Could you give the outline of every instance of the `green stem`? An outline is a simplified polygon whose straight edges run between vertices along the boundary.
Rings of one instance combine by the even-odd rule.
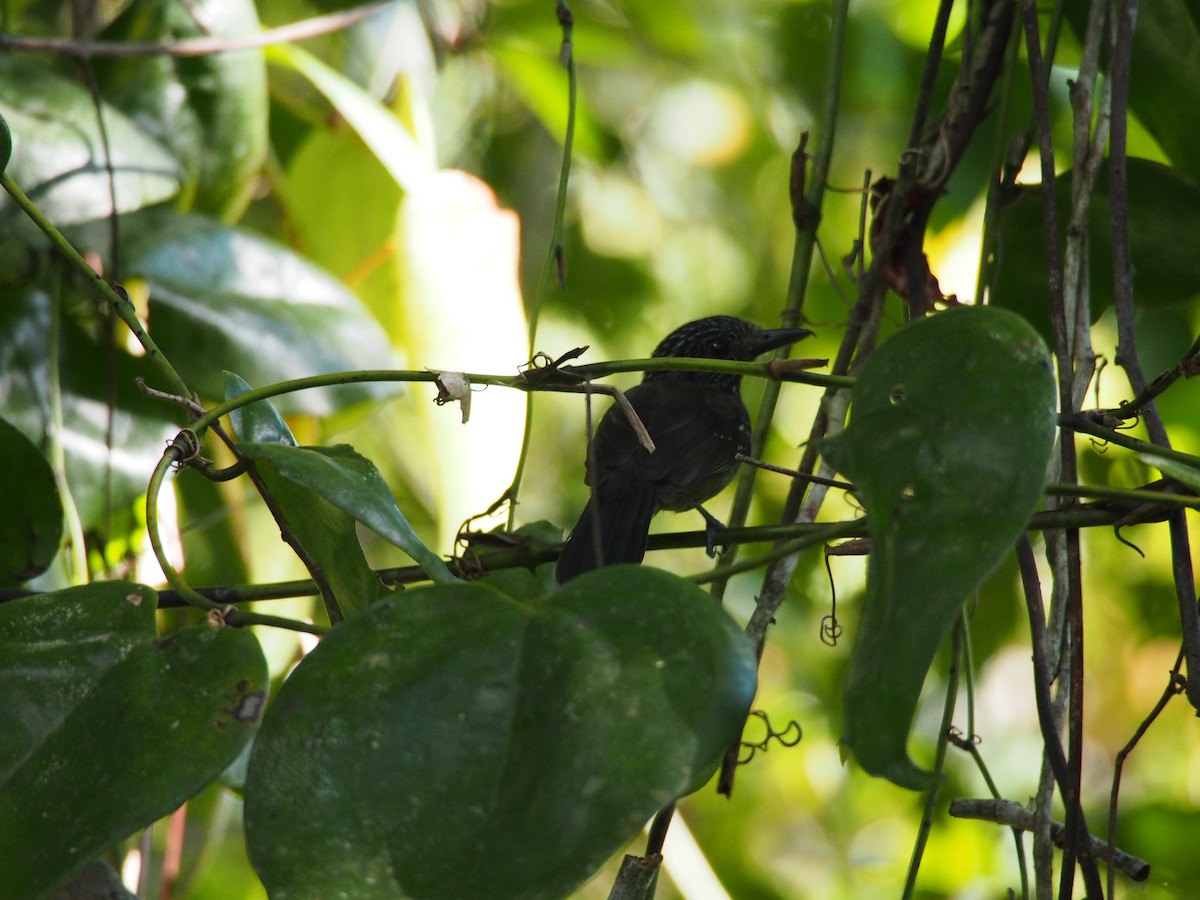
[[[834,147],[839,106],[849,0],[839,0],[833,4],[826,71],[827,85],[819,146],[813,159],[811,183],[803,197],[803,210],[799,209],[800,197],[792,196],[796,230],[786,298],[780,321],[785,325],[799,325],[803,320],[803,307],[811,272],[813,252],[817,243],[817,230]],[[778,383],[768,381],[758,408],[751,443],[751,455],[759,457],[766,441],[777,405],[780,388]],[[757,468],[745,465],[739,475],[729,520],[729,525],[739,525],[745,522],[752,499]],[[805,172],[806,159],[793,157],[793,181]],[[721,578],[713,585],[713,594],[719,598],[724,595],[725,581]],[[720,568],[733,561],[737,549],[722,555]],[[824,387],[851,386],[825,381]],[[804,146],[802,139],[796,155],[802,154]],[[829,380],[837,376],[822,376]]]
[[[158,512],[158,500],[166,474],[187,455],[180,435],[164,451],[153,471],[147,488],[146,501],[146,527],[152,551],[168,583],[177,594],[191,605],[207,611],[220,611],[223,607],[196,592],[175,568],[169,559],[162,541]]]
[[[326,634],[329,629],[324,626],[282,617],[248,612],[236,608],[232,609],[226,608],[221,613],[226,624],[232,627],[243,627],[253,625],[272,627],[320,636]]]
[[[1152,504],[1196,509],[1200,509],[1200,498],[1161,491],[1059,483],[1052,483],[1045,486],[1045,493],[1049,495],[1121,500],[1134,504]]]
[[[1178,462],[1200,470],[1200,458],[1162,446],[1137,439],[1101,425],[1084,413],[1059,414],[1059,425],[1079,433],[1086,433],[1110,443],[1152,456]]]
[[[690,371],[731,373],[746,377],[774,378],[769,363],[749,363],[718,360],[672,358],[655,358],[635,360],[621,360],[567,368],[561,371],[572,379],[540,380],[527,374],[497,375],[478,373],[462,373],[471,383],[512,388],[526,391],[581,392],[586,388],[574,379],[584,373],[587,380],[610,374],[631,371]],[[195,419],[190,427],[199,434],[220,418],[237,409],[258,401],[297,391],[346,384],[368,382],[437,382],[440,373],[431,371],[401,370],[361,370],[308,376],[250,390],[213,407]],[[822,384],[829,380],[853,381],[803,372],[788,373],[787,379],[805,383]]]
[[[568,92],[567,118],[552,234],[529,317],[528,340],[528,353],[531,360],[536,352],[536,337],[542,303],[552,278],[559,272],[563,257],[563,227],[574,136],[577,95],[577,83],[572,44],[573,18],[566,4],[561,0],[557,5],[557,17],[562,28],[561,59],[567,72]],[[518,496],[532,443],[534,399],[532,393],[527,395],[524,427],[521,448],[512,483],[508,489],[509,511],[506,527],[510,531],[514,528]]]
[[[230,626],[264,625],[320,635],[328,631],[324,627],[295,620],[243,611],[228,605],[214,602],[191,587],[169,560],[162,541],[158,513],[158,499],[166,474],[188,455],[187,442],[181,433],[164,452],[152,473],[146,496],[146,526],[151,547],[168,583],[178,596],[192,606],[218,615],[223,623]]]
[[[678,371],[696,371],[726,373],[800,383],[823,387],[852,388],[856,379],[848,376],[828,375],[800,369],[792,369],[774,362],[745,362],[711,359],[692,359],[680,357],[656,357],[641,359],[619,360],[567,367],[563,371],[573,376],[579,376],[589,379],[629,372]]]
[[[60,232],[42,213],[6,172],[0,174],[0,184],[22,210],[46,235],[54,246],[78,272],[86,278],[119,318],[126,324],[145,350],[147,358],[157,366],[167,380],[171,391],[183,397],[190,397],[191,393],[186,384],[157,346],[138,319],[133,305],[127,297],[123,297],[97,273]]]
[[[762,543],[799,539],[786,548],[791,551],[836,538],[866,537],[866,519],[858,519],[842,523],[806,523],[745,527],[723,531],[720,539],[740,543]],[[285,582],[214,586],[195,589],[209,600],[222,605],[317,595],[317,587],[310,578]],[[1035,513],[1026,525],[1028,531],[1061,530],[1067,528],[1110,527],[1124,515],[1119,509],[1087,508],[1067,508]],[[559,550],[556,545],[549,544],[539,547],[496,550],[483,553],[474,561],[485,573],[514,568],[531,569],[557,558]],[[649,551],[704,547],[708,538],[706,531],[655,533],[649,537]],[[411,584],[429,581],[429,575],[418,564],[375,570],[382,581],[388,585]],[[0,589],[0,604],[32,595],[36,591]],[[163,606],[178,605],[182,599],[168,591],[162,592]],[[730,568],[740,572],[753,567],[754,563],[748,560]],[[696,577],[702,582],[714,576],[713,571]]]
[[[733,576],[816,545],[823,544],[831,540],[865,534],[865,520],[859,519],[825,525],[817,525],[815,529],[797,539],[774,547],[770,550],[752,558],[720,566],[690,579],[698,584],[727,579]],[[758,609],[746,627],[746,633],[755,641],[765,636],[770,617],[760,620]],[[795,525],[775,527],[802,527]],[[748,531],[758,529],[737,529]]]
[[[959,676],[963,650],[963,634],[961,616],[956,622],[953,631],[950,669],[948,675],[943,717],[939,734],[934,765],[935,781],[927,795],[921,822],[912,853],[902,900],[909,900],[913,897],[919,868],[932,826],[942,782],[944,778],[945,762],[957,696]]]
[[[62,500],[64,517],[72,550],[68,570],[68,579],[72,585],[82,585],[88,581],[88,562],[86,542],[81,521],[67,474],[65,449],[62,441],[64,432],[60,362],[62,305],[61,276],[55,279],[56,290],[50,300],[50,332],[48,336],[48,369],[50,426],[49,435],[49,459],[58,491]]]

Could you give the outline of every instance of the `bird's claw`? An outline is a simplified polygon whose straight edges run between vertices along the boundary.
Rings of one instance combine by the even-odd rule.
[[[706,543],[705,544],[706,552],[709,558],[716,558],[717,539],[718,533],[724,531],[726,527],[724,523],[706,510],[703,506],[697,505],[697,509],[705,519],[706,523],[705,534]]]
[[[709,558],[715,558],[717,554],[716,545],[716,530],[710,526],[706,528],[706,553]]]

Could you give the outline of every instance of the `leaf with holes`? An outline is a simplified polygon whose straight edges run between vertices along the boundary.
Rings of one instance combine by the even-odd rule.
[[[863,610],[846,680],[843,746],[869,772],[914,790],[929,786],[930,774],[915,765],[905,748],[922,686],[937,649],[963,604],[1011,547],[1040,499],[1056,427],[1054,381],[1047,348],[1030,324],[1014,313],[985,307],[953,310],[911,324],[891,337],[869,361],[853,391],[851,424],[843,434],[825,443],[827,459],[854,481],[867,511],[872,544]]]

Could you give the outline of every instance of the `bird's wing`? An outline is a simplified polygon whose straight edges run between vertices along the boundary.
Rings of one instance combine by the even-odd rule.
[[[589,483],[602,483],[618,471],[636,470],[639,479],[656,487],[661,508],[686,509],[705,501],[727,484],[736,465],[735,454],[749,448],[749,422],[743,403],[735,392],[707,389],[689,382],[673,383],[660,380],[633,388],[626,394],[657,447],[652,455],[641,446],[627,417],[617,406],[609,410],[602,419],[595,436],[593,459],[604,460],[604,471],[588,472]]]

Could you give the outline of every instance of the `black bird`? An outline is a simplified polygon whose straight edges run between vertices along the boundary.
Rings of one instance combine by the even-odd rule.
[[[603,565],[643,561],[651,518],[661,510],[684,511],[697,507],[712,526],[719,524],[700,506],[732,481],[736,468],[735,454],[750,451],[750,420],[740,394],[740,375],[693,372],[652,372],[625,394],[657,447],[653,454],[642,447],[626,415],[615,405],[604,414],[588,448],[586,481],[593,493],[566,543],[557,564],[556,577],[560,583]],[[766,352],[800,340],[813,332],[801,328],[764,330],[747,321],[732,316],[714,316],[687,323],[669,334],[653,352],[653,357],[686,357],[749,361]]]

